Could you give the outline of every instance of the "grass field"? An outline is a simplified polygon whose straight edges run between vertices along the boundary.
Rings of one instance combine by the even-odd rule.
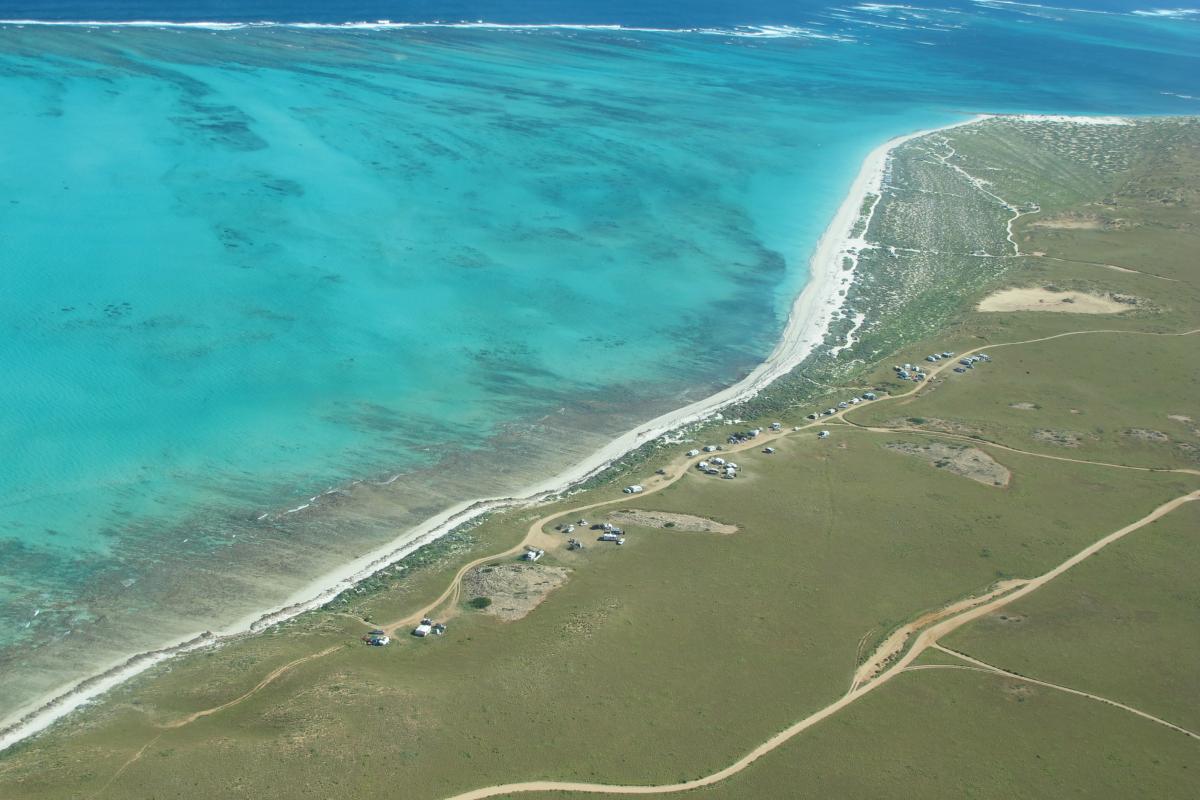
[[[980,673],[955,670],[923,670],[906,674],[724,783],[683,795],[704,800],[789,797],[860,798],[901,797],[943,797],[982,800],[1014,798],[1096,798],[1145,797],[1179,800],[1196,796],[1197,742],[1115,709],[1080,698]],[[562,794],[564,800],[604,797],[596,794]]]
[[[539,777],[653,783],[697,776],[721,767],[746,747],[841,695],[860,654],[898,623],[956,597],[982,591],[997,578],[1038,574],[1123,520],[1128,521],[1200,482],[1180,475],[1121,474],[1099,467],[1059,464],[1013,453],[998,456],[1015,474],[1010,489],[991,488],[881,447],[882,442],[912,438],[839,429],[831,441],[798,436],[775,455],[738,455],[748,477],[729,483],[690,475],[640,506],[721,518],[739,525],[737,535],[712,536],[630,528],[625,548],[590,545],[577,560],[558,559],[575,570],[570,581],[527,619],[509,625],[464,612],[440,641],[404,641],[385,650],[353,646],[294,670],[242,704],[164,735],[110,787],[110,796],[181,796],[245,791],[259,797],[288,796],[276,787],[311,786],[315,797],[346,784],[346,765],[355,766],[354,796],[380,796],[396,780],[410,797],[437,797],[484,783]],[[107,724],[77,734],[72,758],[47,774],[32,757],[7,796],[35,796],[51,787],[94,791],[121,761],[159,733],[149,723],[231,699],[267,667],[352,637],[364,627],[345,617],[326,616],[307,630],[301,626],[182,662],[169,673],[121,693],[139,698],[141,707],[112,712]]]
[[[338,797],[440,798],[480,786],[533,779],[666,784],[715,772],[784,728],[845,695],[858,664],[896,628],[954,601],[984,593],[998,581],[1032,578],[1169,500],[1200,488],[1199,337],[1140,336],[1200,328],[1200,288],[1184,242],[1197,231],[1188,189],[1170,188],[1200,162],[1200,125],[1165,122],[1101,131],[994,122],[956,132],[949,142],[917,140],[897,163],[896,179],[869,234],[883,241],[902,228],[916,253],[864,268],[877,284],[895,279],[897,295],[874,302],[904,307],[873,318],[851,360],[815,361],[797,373],[812,386],[798,403],[799,379],[784,382],[762,405],[793,425],[814,409],[870,386],[898,393],[915,387],[895,381],[889,366],[927,354],[1102,328],[1120,331],[989,349],[995,360],[965,375],[941,374],[918,394],[857,407],[821,441],[808,429],[777,439],[773,456],[751,448],[736,455],[743,475],[729,482],[690,471],[661,491],[630,499],[609,481],[541,508],[505,512],[310,614],[207,653],[181,658],[122,687],[42,736],[0,754],[0,796],[5,798]],[[901,674],[721,784],[694,792],[711,797],[832,797],[1195,796],[1200,793],[1200,743],[1112,706],[1005,677],[958,669],[921,669]],[[1005,669],[1115,698],[1184,726],[1200,727],[1194,669],[1200,603],[1190,582],[1198,508],[1194,503],[1123,539],[1005,610],[960,629],[943,643]],[[420,612],[467,562],[514,547],[545,514],[546,564],[570,569],[569,580],[523,620],[504,623],[457,600],[446,635],[370,649],[357,641],[366,629]],[[569,552],[555,522],[604,514],[571,510],[604,498],[635,508],[698,515],[738,526],[729,536],[631,526],[624,547],[585,540],[585,550]],[[1050,284],[1140,297],[1133,311],[1116,315],[975,312],[977,299],[999,287]],[[995,193],[1043,212],[1019,218],[1015,235],[1023,250],[1089,261],[1099,234],[1141,236],[1122,264],[1176,280],[1035,256],[1002,258],[1007,215],[950,166],[988,169]],[[1012,474],[1005,487],[978,482],[901,449],[964,442],[936,431],[962,435]],[[676,475],[686,443],[630,459],[639,481],[660,464]],[[1032,227],[1032,219],[1086,219],[1117,210],[1133,227]],[[929,253],[939,207],[961,223],[942,238],[946,256]],[[943,652],[925,651],[917,665],[962,664]],[[1045,457],[1111,462],[1152,469],[1124,469]],[[1157,238],[1172,242],[1161,253],[1144,251]],[[701,435],[723,442],[723,426]]]
[[[1200,634],[1200,592],[1195,577],[1200,569],[1197,535],[1200,530],[1200,508],[1193,504],[1145,529],[1144,534],[1106,549],[1054,583],[996,615],[989,616],[945,639],[945,645],[1007,670],[1080,689],[1122,702],[1200,732]]]

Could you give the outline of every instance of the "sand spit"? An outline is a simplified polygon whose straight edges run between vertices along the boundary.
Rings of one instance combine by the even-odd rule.
[[[809,281],[794,302],[783,334],[768,358],[741,381],[709,397],[660,416],[620,436],[579,463],[508,498],[465,501],[398,535],[394,540],[318,578],[289,597],[275,610],[241,619],[210,634],[197,632],[197,637],[212,635],[219,639],[253,633],[325,604],[342,592],[461,525],[498,510],[539,502],[594,476],[627,453],[675,429],[711,418],[723,408],[752,398],[807,358],[823,341],[833,316],[844,305],[840,295],[853,279],[856,270],[843,267],[847,259],[855,266],[857,253],[864,241],[854,233],[867,197],[880,195],[891,151],[911,139],[989,118],[985,114],[963,121],[894,138],[870,152],[811,257]],[[110,665],[101,675],[121,673],[99,689],[91,688],[99,676],[88,678],[29,705],[15,717],[0,721],[0,751],[46,728],[56,720],[96,698],[104,691],[175,654],[176,650],[164,650],[160,659],[148,660],[135,656],[123,663]]]
[[[668,529],[689,532],[705,532],[721,534],[734,534],[739,530],[736,526],[722,523],[702,517],[678,513],[625,509],[611,513],[609,518],[621,523],[643,527]]]
[[[982,300],[976,308],[981,312],[1040,311],[1085,314],[1113,314],[1131,310],[1137,304],[1124,296],[1118,299],[1110,295],[1097,295],[1076,291],[1057,291],[1046,288],[1015,288],[1002,290],[992,294]]]

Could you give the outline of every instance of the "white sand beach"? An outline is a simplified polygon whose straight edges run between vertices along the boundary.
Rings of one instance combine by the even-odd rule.
[[[34,734],[122,682],[175,655],[220,643],[225,638],[253,633],[320,606],[357,583],[469,521],[494,510],[533,503],[565,491],[591,477],[631,451],[671,431],[712,417],[728,406],[750,399],[801,363],[821,344],[855,274],[856,254],[866,241],[852,235],[867,197],[880,194],[892,150],[911,139],[987,118],[983,114],[954,124],[897,137],[871,151],[811,256],[809,280],[794,302],[780,340],[766,360],[737,383],[706,398],[653,419],[617,437],[579,463],[510,497],[465,501],[401,533],[394,540],[314,580],[274,610],[245,617],[215,632],[198,632],[173,646],[132,657],[71,687],[27,705],[9,726],[0,730],[0,751]],[[843,266],[848,257],[852,268]]]

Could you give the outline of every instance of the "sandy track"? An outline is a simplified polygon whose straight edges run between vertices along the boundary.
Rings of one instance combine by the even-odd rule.
[[[252,688],[241,695],[223,704],[207,709],[195,712],[186,716],[158,726],[168,730],[182,727],[196,720],[219,712],[242,702],[257,693],[282,675],[300,665],[323,657],[343,648],[345,645],[339,644],[294,660],[275,669]]]
[[[1101,262],[1092,262],[1067,259],[1035,253],[1027,253],[1022,255],[1027,258],[1038,258],[1058,262],[1100,267],[1120,272],[1136,274],[1171,282],[1181,282],[1177,279],[1168,277],[1127,267],[1120,266]]]
[[[998,597],[986,595],[983,602],[971,605],[965,610],[929,625],[919,632],[906,652],[878,675],[864,683],[857,683],[842,697],[770,738],[724,769],[692,781],[655,785],[628,785],[557,781],[533,781],[485,787],[452,796],[446,800],[480,800],[501,795],[536,792],[569,792],[621,794],[661,794],[682,792],[714,784],[740,772],[760,758],[776,749],[800,733],[837,712],[907,670],[921,653],[937,644],[938,639],[968,623],[1034,591],[1100,550],[1189,502],[1200,500],[1200,489],[1164,503],[1142,518],[1104,537],[1042,575],[1024,582],[1017,588]],[[1185,733],[1191,732],[1153,718]]]
[[[804,730],[836,712],[866,691],[871,690],[907,667],[915,656],[936,641],[936,637],[923,643],[919,639],[901,659],[873,678],[860,684],[862,669],[857,670],[850,691],[842,698],[773,737],[725,769],[695,781],[661,786],[626,786],[545,781],[484,788],[456,796],[447,800],[470,800],[510,793],[541,791],[566,791],[653,794],[677,792],[712,784],[734,774]],[[469,571],[487,562],[521,553],[528,543],[541,541],[546,535],[542,529],[554,519],[574,516],[597,508],[627,503],[661,491],[684,477],[693,463],[704,457],[679,456],[666,467],[667,476],[655,476],[644,481],[645,491],[639,494],[603,500],[550,513],[532,522],[521,542],[507,550],[476,559],[462,566],[440,596],[419,611],[381,627],[391,635],[431,614],[448,602],[456,603],[460,600],[462,578]],[[159,727],[170,731],[243,702],[295,667],[331,654],[345,645],[337,645],[290,662],[272,671],[250,690],[223,704],[194,713]],[[966,352],[963,356],[986,350],[1042,342],[1074,335],[1113,334],[1159,336],[1185,336],[1200,333],[1200,329],[1176,333],[1161,333],[1113,330],[1091,330],[1067,332],[1029,340],[985,345]],[[862,405],[839,411],[833,415],[797,426],[797,432],[839,421],[860,430],[893,433],[901,429],[871,428],[853,423],[844,416]],[[952,623],[979,607],[985,613],[1040,586],[1031,581],[1023,584],[1020,590],[1002,596],[984,606],[969,605],[968,610],[938,624]],[[1028,452],[986,442],[981,443],[1028,455],[1066,461],[1128,469],[1199,474],[1196,470],[1162,470],[1079,460]],[[726,452],[741,452],[790,435],[796,431],[781,431],[765,434],[750,442],[726,448]],[[922,383],[903,393],[881,397],[870,405],[912,397],[928,385]],[[122,766],[106,786],[111,784],[144,750],[145,746]],[[929,370],[930,379],[951,366],[953,362],[945,362]],[[1180,504],[1197,498],[1194,493],[1172,502]],[[1153,520],[1148,517],[1134,524],[1133,529]],[[1097,543],[1101,547],[1109,542],[1113,534]],[[878,648],[867,662],[878,659]],[[987,600],[995,595],[990,592],[979,599]],[[981,440],[961,437],[979,445]],[[973,615],[958,624],[963,624],[977,617]]]
[[[1159,724],[1200,741],[1200,735],[1192,731],[1131,706],[1105,697],[1066,686],[1037,679],[1009,671],[935,643],[932,648],[965,661],[967,665],[937,664],[917,665],[909,667],[908,671],[932,669],[952,669],[969,670],[1001,675],[1015,680],[1061,691],[1113,706]]]
[[[969,442],[975,445],[994,448],[1024,455],[1058,461],[1136,471],[1162,473],[1176,473],[1200,475],[1200,470],[1187,468],[1144,467],[1060,456],[1029,451],[966,435],[904,426],[889,427],[864,426],[846,421],[849,425],[857,429],[874,433],[904,433]]]
[[[1165,468],[1143,467],[1073,458],[1029,451],[965,435],[907,427],[868,426],[853,422],[847,416],[850,412],[865,406],[859,405],[842,410],[823,421],[839,420],[857,429],[879,433],[892,433],[899,432],[954,439],[1036,457],[1059,461],[1147,472],[1169,472],[1200,475],[1200,470],[1185,468]],[[1165,333],[1099,329],[1067,332],[1028,340],[984,345],[961,353],[953,360],[945,361],[930,369],[926,381],[901,394],[887,396],[876,401],[873,405],[890,400],[913,398],[929,385],[932,379],[945,370],[953,367],[959,358],[985,351],[1044,342],[1072,336],[1101,334],[1176,337],[1200,334],[1200,329]]]
[[[461,592],[461,579],[468,571],[490,561],[520,554],[527,545],[541,540],[545,535],[541,529],[556,518],[573,516],[601,507],[620,505],[659,492],[684,477],[693,463],[704,457],[679,456],[666,467],[667,476],[655,476],[645,481],[645,491],[639,494],[604,500],[553,512],[532,522],[521,542],[505,551],[478,558],[462,566],[440,596],[419,611],[380,627],[391,635],[433,613],[449,601],[457,603]],[[201,711],[170,724],[166,727],[181,727],[199,718],[213,714],[242,702],[293,668],[338,650],[336,646],[288,663],[273,671],[251,690],[219,706]],[[1035,339],[982,346],[966,352],[963,356],[986,350],[1041,342],[1075,335],[1110,334],[1161,336],[1184,336],[1200,333],[1200,329],[1177,333],[1159,333],[1105,329],[1067,332]],[[845,418],[846,413],[865,406],[860,405],[839,411],[833,415],[797,427],[800,432],[838,420],[861,430],[893,433],[897,430],[956,438],[958,435],[912,430],[868,427],[859,425]],[[1200,474],[1194,470],[1165,470],[1104,463],[1036,453],[986,442],[982,444],[1023,454],[1064,461],[1144,471],[1170,471]],[[763,435],[750,442],[726,448],[726,452],[741,452],[793,434],[790,430]],[[928,384],[915,384],[908,392],[880,397],[872,405],[912,397]],[[932,368],[929,373],[931,378],[953,365],[950,361]],[[982,443],[969,437],[958,437],[976,444]]]

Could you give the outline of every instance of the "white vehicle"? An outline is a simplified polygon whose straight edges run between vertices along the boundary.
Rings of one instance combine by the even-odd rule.
[[[703,447],[703,452],[716,452],[719,448],[715,445],[707,445]]]
[[[522,556],[523,559],[528,561],[535,562],[544,556],[545,552],[543,549],[527,547],[526,551]]]
[[[692,457],[696,456],[700,454],[700,450],[696,449],[691,449],[686,454],[687,457]]]
[[[631,494],[635,494],[640,493],[644,491],[644,486],[635,484],[625,487],[623,490],[624,493]]]
[[[711,459],[711,463],[719,466],[723,466],[727,463],[723,458],[718,457]]]
[[[416,628],[412,631],[412,635],[418,637],[425,637],[431,633],[433,626],[432,619],[424,618]]]
[[[825,439],[829,437],[830,433],[828,430],[823,430],[818,433],[818,438]]]

